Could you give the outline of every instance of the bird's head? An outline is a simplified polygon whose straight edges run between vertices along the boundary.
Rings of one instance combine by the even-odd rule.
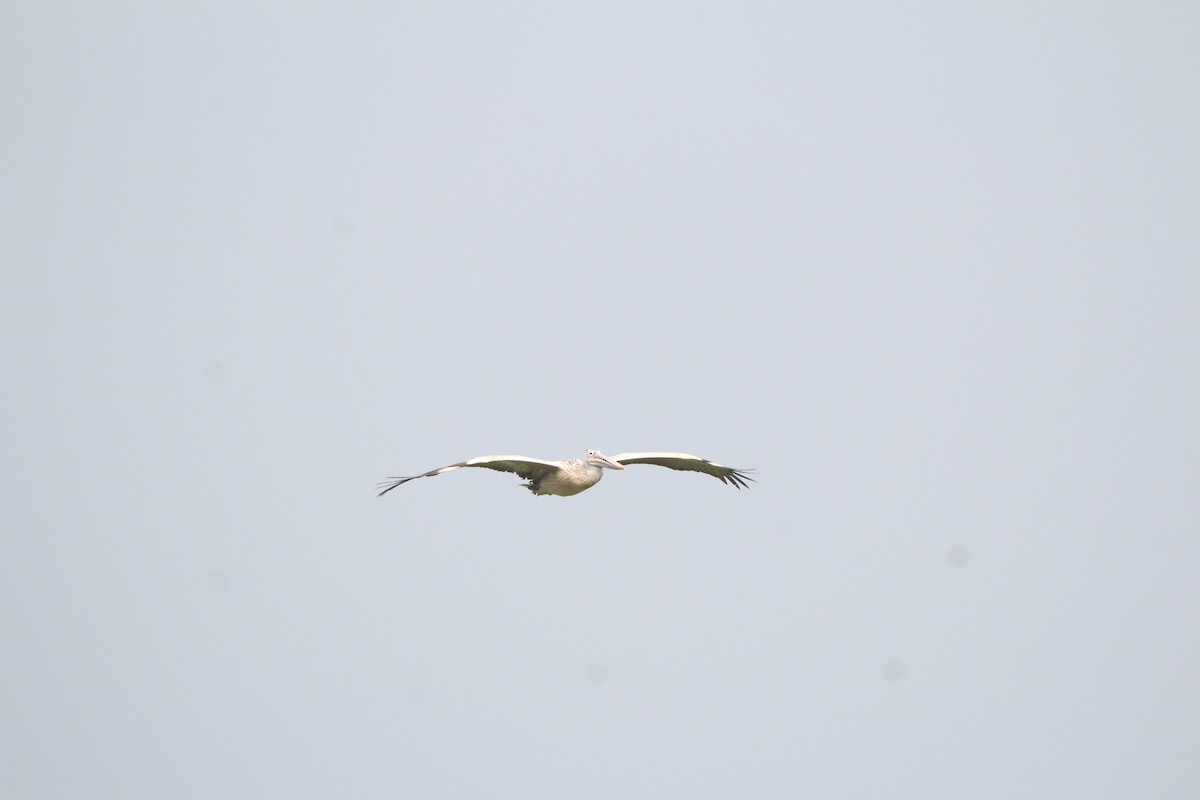
[[[624,470],[625,466],[609,458],[597,450],[591,449],[585,452],[585,459],[589,464],[603,468],[618,470]]]

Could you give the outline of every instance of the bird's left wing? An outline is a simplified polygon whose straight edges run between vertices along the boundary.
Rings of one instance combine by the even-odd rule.
[[[750,470],[731,468],[690,454],[676,453],[653,452],[651,453],[620,453],[611,459],[624,465],[633,464],[651,464],[682,471],[694,471],[711,475],[738,488],[749,488],[747,481],[755,480],[747,474]]]
[[[514,473],[524,479],[538,481],[546,475],[559,470],[561,464],[517,455],[492,455],[478,457],[454,464],[438,468],[419,475],[408,477],[391,477],[376,486],[381,489],[378,496],[385,494],[400,485],[417,478],[430,477],[465,467],[481,467],[503,472]]]

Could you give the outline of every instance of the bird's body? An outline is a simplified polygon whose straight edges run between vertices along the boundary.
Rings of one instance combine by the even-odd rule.
[[[624,470],[626,464],[653,464],[677,470],[702,472],[713,476],[738,488],[748,487],[747,481],[753,480],[742,470],[728,467],[685,453],[624,453],[610,458],[595,450],[587,450],[584,458],[561,461],[548,461],[516,455],[482,456],[410,477],[393,477],[380,484],[380,496],[402,484],[416,478],[429,477],[464,467],[482,467],[499,471],[514,473],[529,482],[522,485],[536,495],[571,496],[582,492],[599,482],[605,469]]]
[[[571,496],[580,493],[599,482],[603,476],[604,468],[579,459],[572,459],[559,462],[559,468],[546,474],[536,485],[532,483],[523,485],[535,495]]]

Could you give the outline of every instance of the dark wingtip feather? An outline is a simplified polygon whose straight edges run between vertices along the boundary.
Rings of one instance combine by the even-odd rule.
[[[381,497],[393,489],[406,482],[413,479],[410,477],[389,477],[384,481],[376,483],[376,489],[383,487],[381,491],[378,492],[377,497]]]
[[[722,477],[723,482],[726,478],[739,490],[743,488],[749,489],[749,482],[755,482],[755,479],[746,473],[755,471],[751,469],[734,469],[727,475]]]

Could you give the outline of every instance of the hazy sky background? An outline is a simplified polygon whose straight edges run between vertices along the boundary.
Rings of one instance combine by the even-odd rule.
[[[0,11],[0,223],[3,446],[0,515],[0,796],[16,798],[1192,798],[1200,795],[1200,62],[1196,3],[647,4],[609,3],[266,4],[6,3]],[[465,470],[374,497],[373,483],[490,452],[576,458],[585,450],[682,450],[760,472],[749,493],[701,476],[637,466],[574,498],[531,498],[514,476]]]

